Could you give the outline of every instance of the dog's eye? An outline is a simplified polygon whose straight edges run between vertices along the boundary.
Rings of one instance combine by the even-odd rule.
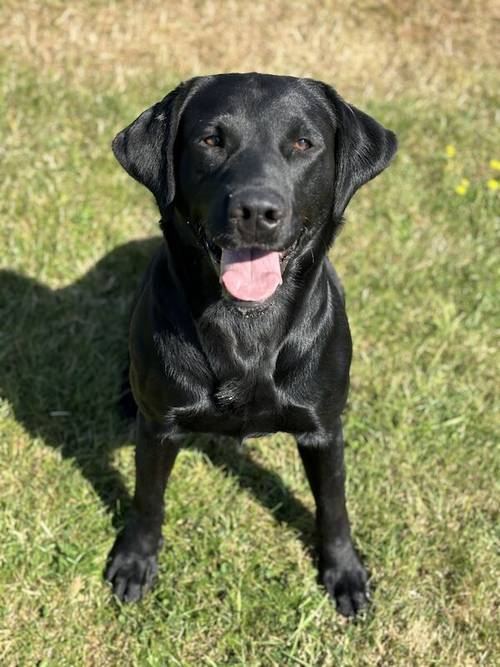
[[[305,151],[311,148],[313,144],[307,139],[302,137],[297,140],[293,143],[293,148],[298,151]]]
[[[220,136],[216,134],[213,134],[203,138],[203,142],[208,146],[213,147],[217,147],[221,145],[222,141]]]

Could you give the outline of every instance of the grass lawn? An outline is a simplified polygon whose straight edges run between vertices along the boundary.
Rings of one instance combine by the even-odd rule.
[[[102,2],[74,3],[6,0],[0,19],[0,395],[0,661],[2,665],[285,666],[495,665],[500,659],[498,623],[498,414],[495,410],[498,314],[499,131],[494,122],[499,103],[492,22],[480,2],[394,3],[330,2],[253,2]],[[250,69],[316,76],[336,85],[342,94],[398,133],[401,152],[389,170],[358,193],[348,210],[347,223],[330,256],[344,282],[354,342],[351,395],[345,418],[348,503],[355,539],[371,571],[374,593],[370,612],[351,624],[336,614],[315,581],[313,503],[292,438],[284,433],[244,443],[196,439],[180,454],[169,485],[159,585],[139,606],[119,606],[102,580],[104,561],[129,506],[134,468],[130,429],[115,409],[126,350],[128,310],[133,292],[157,238],[157,214],[150,195],[122,172],[108,148],[113,135],[184,77],[213,71]]]

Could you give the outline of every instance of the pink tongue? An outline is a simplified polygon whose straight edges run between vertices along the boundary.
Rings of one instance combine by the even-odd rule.
[[[280,255],[277,251],[272,252],[251,248],[235,250],[222,249],[221,266],[221,282],[229,293],[237,299],[245,301],[263,301],[272,295],[282,282],[280,264]]]

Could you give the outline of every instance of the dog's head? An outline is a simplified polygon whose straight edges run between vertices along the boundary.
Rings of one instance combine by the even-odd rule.
[[[166,224],[174,211],[191,227],[221,276],[221,281],[230,296],[238,300],[260,302],[269,298],[281,283],[287,267],[306,255],[315,246],[322,254],[331,242],[348,202],[359,187],[382,171],[396,152],[396,136],[369,116],[343,101],[333,89],[322,83],[308,79],[256,74],[224,74],[197,78],[182,84],[158,103],[143,113],[114,139],[113,148],[115,156],[128,173],[152,191]]]

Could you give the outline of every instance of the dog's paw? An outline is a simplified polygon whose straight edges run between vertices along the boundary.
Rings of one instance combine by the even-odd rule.
[[[370,596],[367,573],[354,551],[348,558],[344,558],[334,566],[324,567],[320,574],[321,580],[330,597],[335,604],[337,611],[342,615],[349,618],[356,616],[359,612],[367,606]]]
[[[113,592],[121,602],[137,602],[152,588],[156,580],[158,570],[156,550],[149,553],[143,549],[137,549],[138,544],[132,544],[121,535],[117,539],[108,557],[104,574],[105,579],[112,585]]]

